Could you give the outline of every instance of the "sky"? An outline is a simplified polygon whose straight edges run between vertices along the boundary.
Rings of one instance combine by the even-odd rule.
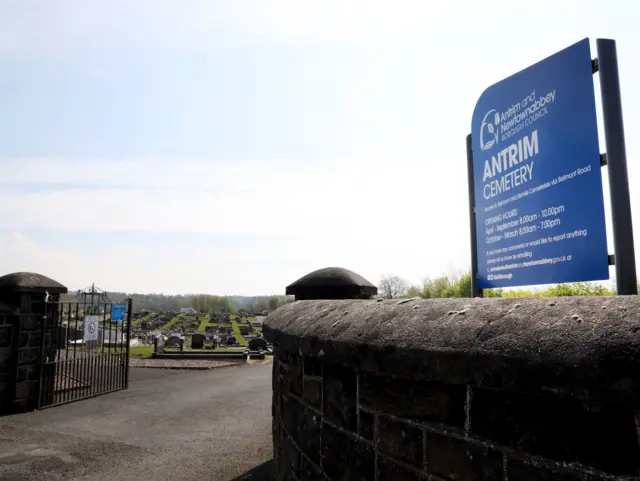
[[[468,269],[470,248],[465,140],[476,101],[486,87],[584,38],[590,37],[595,58],[595,38],[617,39],[633,212],[640,216],[640,103],[639,28],[640,3],[627,0],[603,3],[589,0],[451,2],[331,0],[301,2],[297,0],[62,0],[52,1],[0,0],[0,263],[3,272],[38,271],[76,290],[94,284],[107,291],[257,295],[284,294],[286,286],[312,270],[329,266],[345,267],[378,284],[382,275],[397,274],[410,282]],[[635,238],[640,239],[640,218],[635,219]]]

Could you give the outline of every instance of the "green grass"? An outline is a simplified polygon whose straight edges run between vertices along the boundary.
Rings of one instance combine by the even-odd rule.
[[[158,316],[158,313],[154,312],[152,312],[147,315],[137,320],[132,322],[131,327],[135,327],[142,324],[144,322],[149,321],[153,319]]]
[[[236,338],[237,339],[239,344],[245,347],[248,343],[246,339],[241,335],[239,325],[236,321],[232,323],[232,328],[233,334]]]
[[[154,347],[153,345],[143,345],[139,346],[130,346],[130,357],[143,358],[151,358],[153,353]],[[218,348],[209,352],[231,352],[229,353],[238,352],[243,352],[244,348],[224,348]],[[165,348],[166,352],[170,349]],[[200,352],[200,350],[196,350],[198,351],[193,352]]]
[[[178,314],[168,322],[162,329],[163,330],[167,331],[168,330],[174,325],[184,318],[184,314]]]
[[[154,345],[139,345],[137,346],[130,346],[130,357],[135,358],[151,358],[154,350]],[[243,352],[245,348],[229,347],[220,347],[207,352],[227,352],[231,353],[236,352]],[[85,350],[84,346],[69,346],[69,348],[81,351]],[[179,348],[165,348],[165,352],[178,352]],[[104,352],[106,353],[111,352],[105,347]],[[185,349],[185,351],[191,351],[190,349]],[[199,352],[202,350],[192,351],[194,352]],[[110,351],[115,353],[115,350]]]
[[[204,333],[207,326],[210,325],[209,322],[210,317],[208,314],[204,314],[200,322],[200,324],[197,331],[199,333]]]
[[[138,346],[130,346],[130,357],[150,358],[152,354],[154,349],[154,345],[140,345]]]

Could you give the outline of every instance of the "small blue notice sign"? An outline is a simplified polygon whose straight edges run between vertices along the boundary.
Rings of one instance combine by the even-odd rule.
[[[112,304],[111,316],[111,320],[114,321],[123,321],[125,316],[126,306],[126,304]]]
[[[609,275],[603,194],[591,54],[588,38],[491,86],[482,94],[475,107],[472,120],[473,164],[478,261],[478,284],[480,288],[491,288],[607,279]]]

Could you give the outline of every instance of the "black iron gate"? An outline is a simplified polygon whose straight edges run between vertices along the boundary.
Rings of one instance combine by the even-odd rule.
[[[97,293],[93,285],[90,292],[78,291],[82,299],[71,301],[47,300],[45,320],[42,324],[41,349],[41,363],[38,402],[38,409],[67,403],[128,388],[129,348],[130,330],[132,311],[132,302],[131,297],[120,303],[110,301],[104,292]]]

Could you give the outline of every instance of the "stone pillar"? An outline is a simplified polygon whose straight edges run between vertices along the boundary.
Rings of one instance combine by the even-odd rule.
[[[42,348],[49,359],[55,359],[57,342],[58,313],[57,304],[52,304],[48,314],[45,297],[48,292],[50,301],[58,301],[60,294],[67,292],[67,287],[41,274],[22,272],[0,276],[0,415],[30,411],[38,407],[38,399]],[[52,396],[54,387],[55,364],[48,364],[43,377],[48,382],[43,387],[43,396]],[[42,342],[43,330],[45,335],[43,347]]]
[[[320,438],[322,418],[319,414],[322,410],[323,375],[330,375],[329,371],[323,373],[323,365],[310,359],[305,363],[296,353],[292,355],[277,342],[274,342],[273,393],[272,405],[273,421],[272,429],[274,451],[273,480],[298,479],[329,479],[321,477],[319,467],[321,463],[319,457],[321,447]],[[286,295],[294,295],[296,301],[333,300],[366,300],[378,294],[377,287],[358,274],[343,268],[331,267],[311,272],[286,287]],[[342,378],[343,383],[328,383],[324,388],[330,398],[329,390],[334,389],[342,393],[341,401],[345,404],[339,408],[346,412],[350,412],[352,407],[347,400],[346,393],[353,391],[355,400],[355,377],[353,384]],[[318,455],[303,459],[297,449]],[[297,409],[297,402],[309,403],[309,409]],[[336,439],[331,440],[338,450],[346,448]],[[292,431],[297,443],[297,448],[286,433]],[[289,477],[292,467],[298,478]],[[374,479],[360,476],[358,479]]]
[[[342,268],[330,267],[314,271],[302,277],[290,285],[286,287],[286,295],[294,295],[296,301],[300,300],[339,299],[369,299],[373,296],[377,295],[377,287],[356,273]]]

